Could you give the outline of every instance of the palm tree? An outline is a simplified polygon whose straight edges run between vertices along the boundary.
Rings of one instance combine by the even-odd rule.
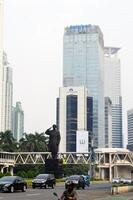
[[[13,136],[12,132],[9,130],[8,130],[4,132],[0,132],[0,147],[1,151],[13,152],[17,150],[17,142]]]
[[[45,137],[44,133],[38,134],[40,133],[35,132],[35,134],[29,133],[31,134],[27,134],[25,133],[23,138],[21,139],[20,139],[19,143],[20,147],[20,151],[29,152],[44,152],[48,151],[47,144],[46,140],[47,141],[46,135]]]

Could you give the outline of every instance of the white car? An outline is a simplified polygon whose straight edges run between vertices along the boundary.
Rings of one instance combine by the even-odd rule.
[[[122,181],[121,180],[120,178],[113,178],[112,181],[112,183],[117,184],[118,184]]]
[[[121,183],[126,184],[132,184],[133,182],[133,180],[130,178],[121,178]]]

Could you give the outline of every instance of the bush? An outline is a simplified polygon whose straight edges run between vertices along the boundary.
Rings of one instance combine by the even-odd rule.
[[[88,165],[83,164],[85,165],[81,165],[75,164],[77,165],[63,165],[63,172],[64,176],[69,176],[75,174],[76,174],[83,175],[81,174],[87,175],[88,173],[88,167],[89,169]]]
[[[11,172],[8,172],[3,175],[5,176],[12,176]]]
[[[35,171],[31,170],[30,169],[27,173],[27,178],[34,178],[37,174]]]
[[[0,174],[0,178],[4,176],[4,175],[1,171]]]
[[[18,176],[25,178],[27,178],[27,173],[24,171],[19,171],[15,174]]]

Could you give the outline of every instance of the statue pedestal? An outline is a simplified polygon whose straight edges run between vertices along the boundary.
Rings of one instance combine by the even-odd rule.
[[[45,173],[50,174],[54,174],[56,178],[61,178],[63,173],[63,164],[61,159],[54,159],[50,158],[52,159],[47,159],[45,162]]]

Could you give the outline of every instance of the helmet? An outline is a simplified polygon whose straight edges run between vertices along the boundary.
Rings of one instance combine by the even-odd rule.
[[[69,180],[68,179],[67,184],[69,187],[70,185],[73,186],[74,186],[74,185],[73,181]]]

